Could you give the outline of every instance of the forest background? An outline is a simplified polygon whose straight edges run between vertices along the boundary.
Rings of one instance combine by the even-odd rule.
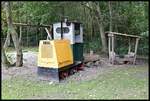
[[[103,48],[108,46],[108,39],[107,35],[103,33],[103,32],[110,31],[135,35],[139,35],[141,36],[137,53],[140,56],[148,56],[148,39],[149,35],[148,12],[148,2],[144,2],[140,1],[136,2],[130,1],[122,2],[118,1],[104,2],[100,1],[95,3],[96,2],[89,2],[91,1],[85,2],[86,1],[78,2],[72,2],[74,1],[68,2],[45,2],[47,1],[41,2],[25,2],[21,1],[21,2],[17,1],[19,2],[15,2],[11,3],[12,13],[12,22],[15,23],[21,23],[35,25],[50,25],[56,22],[62,21],[61,20],[62,16],[67,16],[69,21],[73,21],[75,20],[80,22],[83,23],[84,52],[86,53],[91,51],[92,50],[96,53],[100,53]],[[47,38],[47,34],[44,28],[28,27],[22,27],[22,31],[21,46],[24,47],[37,47],[38,49],[39,41]],[[123,54],[127,53],[128,49],[128,39],[123,37],[115,37],[115,51],[119,54]],[[2,5],[1,12],[2,10],[1,21],[2,25],[1,32],[2,32],[1,37],[1,41],[4,45],[7,35],[8,29],[6,22],[6,13],[4,5]],[[19,37],[20,30],[20,26],[15,26],[15,29]],[[9,47],[14,47],[14,45],[11,37],[10,40],[8,48]],[[102,33],[105,37],[106,44],[102,44],[102,40],[105,38],[101,36]],[[131,50],[134,50],[134,46],[135,44],[133,42],[132,46],[133,46]],[[103,28],[103,31],[102,30],[101,28]]]

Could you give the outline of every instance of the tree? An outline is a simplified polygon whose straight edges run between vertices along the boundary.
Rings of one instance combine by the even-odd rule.
[[[93,15],[96,17],[99,27],[100,34],[102,43],[102,51],[107,52],[107,44],[105,34],[103,22],[103,20],[100,7],[99,4],[99,2],[89,2],[85,4],[83,4],[83,5],[91,10]]]
[[[16,66],[19,67],[23,65],[23,57],[22,50],[19,44],[19,39],[17,34],[13,26],[12,22],[11,7],[10,2],[5,2],[6,16],[8,27],[8,34],[10,32],[11,35],[13,40],[16,51],[17,52],[16,56],[17,60],[16,62]]]
[[[6,49],[10,43],[10,32],[7,32],[7,36],[4,44],[4,48]]]
[[[109,31],[112,32],[113,30],[113,24],[112,20],[113,22],[112,17],[112,5],[110,0],[109,3],[109,8],[110,20],[110,24]]]
[[[2,63],[7,69],[10,65],[11,67],[11,63],[9,62],[5,53],[5,48],[4,50],[3,46],[1,42],[1,49],[2,59]]]
[[[97,17],[98,23],[100,28],[100,32],[102,43],[102,51],[107,52],[107,44],[105,34],[103,22],[103,20],[100,7],[98,2],[96,3],[95,3],[98,16]]]
[[[115,28],[115,32],[118,32],[118,23],[120,18],[119,15],[119,11],[120,3],[121,2],[117,1],[115,7],[116,5],[115,14],[115,19],[114,24]]]

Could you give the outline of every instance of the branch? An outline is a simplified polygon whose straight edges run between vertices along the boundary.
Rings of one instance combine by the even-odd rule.
[[[95,14],[93,15],[96,15],[96,11],[93,7],[91,7],[87,5],[84,3],[82,3],[83,6],[87,8],[92,12]],[[89,5],[91,4],[91,6],[92,6],[92,2],[89,2]],[[88,4],[88,3],[87,2],[87,4]]]

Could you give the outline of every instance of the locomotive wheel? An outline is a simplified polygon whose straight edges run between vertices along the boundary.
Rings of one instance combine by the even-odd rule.
[[[82,63],[80,67],[81,70],[84,70],[84,63]]]
[[[77,72],[79,70],[77,69],[84,70],[84,64],[82,64],[84,63],[80,64],[76,66],[75,66],[70,69],[60,72],[60,78],[63,79],[67,77],[68,77],[69,74],[71,74],[71,75]]]
[[[73,72],[76,73],[77,71],[77,66],[73,68]]]
[[[60,74],[60,78],[63,79],[64,79],[66,76],[67,78],[69,73],[67,69],[66,71],[62,71]]]
[[[63,77],[68,77],[68,70],[67,70],[65,71],[64,71],[63,75],[65,76]]]
[[[60,74],[60,78],[63,79],[64,79],[64,75],[62,71]]]
[[[74,74],[73,69],[74,68],[71,68],[69,72],[72,76],[73,72]]]

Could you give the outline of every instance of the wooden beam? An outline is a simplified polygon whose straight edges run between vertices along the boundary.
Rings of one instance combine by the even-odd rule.
[[[48,35],[47,39],[50,39],[51,41],[52,38],[48,29],[46,27],[45,29]]]
[[[130,37],[137,38],[141,38],[141,37],[136,35],[124,34],[115,32],[111,32],[108,31],[104,33],[108,33],[118,35]]]
[[[42,27],[48,27],[49,28],[53,26],[51,25],[35,25],[27,24],[17,23],[13,23],[13,25],[20,26],[29,27],[27,26],[34,27],[39,27],[37,28]]]

